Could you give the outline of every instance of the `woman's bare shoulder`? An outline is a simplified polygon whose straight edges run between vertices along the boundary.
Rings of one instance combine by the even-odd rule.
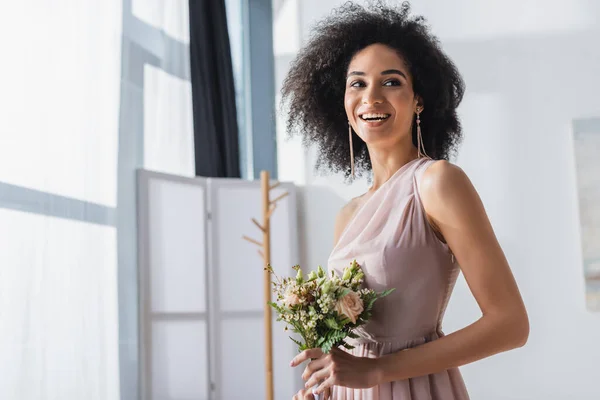
[[[458,166],[445,160],[440,160],[433,163],[425,170],[421,179],[420,190],[420,194],[425,204],[446,203],[448,196],[463,197],[469,194],[462,191],[466,186],[470,186],[471,182],[465,172]]]
[[[485,212],[478,194],[472,183],[467,175],[460,167],[445,160],[441,160],[434,163],[425,171],[421,180],[420,196],[421,196],[424,208],[427,214],[436,224],[440,223],[451,224],[458,223],[463,219],[471,219],[473,213],[478,211]]]

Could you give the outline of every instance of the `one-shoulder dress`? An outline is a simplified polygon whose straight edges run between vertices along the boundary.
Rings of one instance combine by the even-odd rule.
[[[376,357],[423,344],[443,336],[441,326],[444,313],[459,272],[459,268],[448,246],[438,238],[428,221],[420,198],[418,185],[425,170],[435,161],[427,158],[418,158],[404,165],[369,198],[356,212],[342,233],[328,260],[328,268],[339,273],[355,259],[361,266],[365,274],[364,286],[379,291],[395,288],[393,293],[375,303],[371,320],[359,330],[359,339],[350,340],[355,347],[350,353],[362,357]],[[454,368],[439,373],[386,383],[367,389],[355,389],[333,386],[332,400],[468,400],[469,396],[459,370]]]

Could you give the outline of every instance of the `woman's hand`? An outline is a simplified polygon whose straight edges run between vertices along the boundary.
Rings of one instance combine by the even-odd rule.
[[[307,381],[305,387],[312,388],[315,384],[320,383],[315,393],[320,394],[330,390],[334,385],[351,388],[369,388],[377,385],[379,381],[379,375],[376,363],[376,359],[371,358],[357,357],[347,353],[334,347],[329,354],[325,354],[319,349],[313,349],[305,350],[293,359],[291,365],[296,366],[305,361],[312,359],[305,369],[302,378]],[[328,393],[324,398],[328,399]],[[307,393],[311,394],[310,388]]]
[[[298,392],[293,398],[293,400],[314,400],[314,396],[312,392],[312,389],[308,388],[310,389],[303,389]],[[320,398],[323,400],[328,400],[331,398],[330,395],[331,392],[329,388],[323,392],[323,397]]]

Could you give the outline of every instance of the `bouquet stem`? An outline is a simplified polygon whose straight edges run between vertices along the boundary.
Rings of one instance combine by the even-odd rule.
[[[312,390],[312,395],[313,393],[314,400],[321,400],[321,396],[320,394],[316,394],[315,392],[319,385],[318,383],[314,385],[311,390]]]

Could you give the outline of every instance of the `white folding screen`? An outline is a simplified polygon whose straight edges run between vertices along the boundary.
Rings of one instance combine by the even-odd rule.
[[[206,399],[216,400],[265,399],[263,308],[263,263],[256,246],[241,239],[243,234],[262,241],[262,234],[250,219],[262,220],[260,183],[234,179],[186,178],[141,170],[138,176],[139,196],[138,200],[139,220],[140,314],[142,396],[145,400]],[[279,202],[271,220],[271,262],[278,274],[293,274],[292,266],[298,263],[296,193],[293,184],[282,183],[271,195],[276,197],[285,190],[291,194]],[[300,371],[290,369],[289,362],[297,352],[280,322],[273,321],[273,356],[275,399],[291,398],[300,385]]]
[[[225,179],[217,179],[210,182],[212,222],[210,231],[214,250],[213,262],[217,292],[215,296],[215,337],[220,338],[216,343],[214,358],[215,366],[216,399],[222,400],[249,399],[265,399],[263,309],[263,263],[256,246],[240,239],[244,234],[262,242],[262,234],[251,221],[253,217],[260,221],[262,217],[262,199],[259,182]],[[291,194],[279,202],[271,220],[271,263],[277,274],[295,274],[291,267],[298,262],[298,250],[296,194],[293,184],[283,183],[270,194],[273,199],[285,191]],[[287,399],[292,397],[298,385],[296,378],[299,374],[288,366],[295,353],[295,346],[284,332],[282,323],[273,321],[273,349],[274,399]]]
[[[206,219],[206,201],[207,185],[204,179],[183,178],[170,175],[141,171],[138,175],[138,221],[140,284],[140,342],[141,388],[142,398],[146,400],[190,399],[209,399],[208,335]]]

